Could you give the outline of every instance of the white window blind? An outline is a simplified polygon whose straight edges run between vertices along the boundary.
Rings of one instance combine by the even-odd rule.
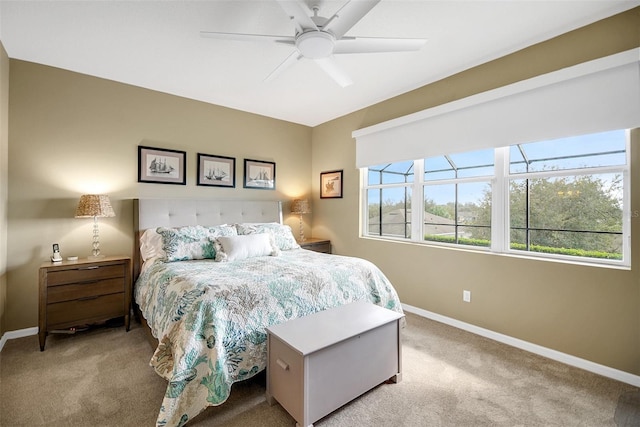
[[[640,127],[640,48],[628,51],[584,63],[422,111],[355,131],[351,134],[356,140],[356,167],[362,167],[459,152],[468,151],[619,129]]]

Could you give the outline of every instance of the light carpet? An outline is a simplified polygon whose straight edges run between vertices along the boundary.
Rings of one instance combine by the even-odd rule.
[[[319,427],[342,426],[613,426],[623,427],[640,426],[640,392],[638,388],[544,358],[455,328],[408,313],[406,327],[403,331],[403,380],[397,384],[382,384],[314,424]],[[49,335],[44,353],[39,351],[37,336],[8,341],[0,355],[0,426],[153,426],[167,385],[148,365],[152,353],[141,326],[134,322],[129,333],[123,327],[94,329],[74,335]],[[250,380],[234,385],[230,399],[222,406],[209,408],[187,425],[201,427],[294,426],[295,422],[280,405],[268,406],[265,397],[265,375],[261,374]]]

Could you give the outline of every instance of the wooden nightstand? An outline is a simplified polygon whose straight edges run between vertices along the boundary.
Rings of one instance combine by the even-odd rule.
[[[301,248],[318,252],[331,254],[331,243],[329,239],[310,238],[302,242],[298,242]]]
[[[46,262],[42,264],[39,270],[39,342],[41,351],[44,350],[46,337],[50,331],[95,323],[124,316],[125,328],[129,330],[130,323],[131,283],[131,261],[129,257],[112,256],[95,260],[86,258],[75,261],[63,261],[59,263]]]

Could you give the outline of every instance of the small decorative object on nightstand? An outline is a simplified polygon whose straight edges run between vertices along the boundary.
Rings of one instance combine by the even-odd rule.
[[[300,242],[305,242],[306,240],[304,235],[303,228],[302,215],[305,214],[311,213],[310,205],[308,200],[304,199],[294,199],[291,204],[291,213],[299,215],[300,220],[299,225],[300,236],[299,239]]]
[[[299,242],[301,248],[317,252],[325,253],[330,254],[331,252],[331,243],[329,239],[310,238],[303,242]]]
[[[83,195],[80,199],[75,214],[75,218],[93,218],[94,222],[93,231],[93,245],[92,258],[101,258],[99,246],[99,232],[97,218],[100,217],[115,217],[115,214],[110,203],[109,197],[106,195]]]
[[[63,260],[57,263],[46,262],[39,268],[39,342],[41,351],[44,350],[47,334],[53,330],[86,325],[124,316],[125,328],[128,332],[130,323],[131,281],[131,258],[110,256],[97,260],[88,258],[74,261]]]

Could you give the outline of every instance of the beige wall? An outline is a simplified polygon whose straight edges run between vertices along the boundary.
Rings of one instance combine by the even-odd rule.
[[[640,7],[636,9],[464,72],[313,128],[313,176],[325,170],[344,169],[344,199],[318,199],[318,180],[312,180],[314,196],[313,236],[330,238],[337,253],[364,257],[376,263],[392,281],[404,303],[640,376],[640,219],[636,214],[632,216],[633,255],[631,271],[532,260],[499,255],[359,238],[359,172],[355,167],[355,142],[351,137],[352,131],[394,118],[571,65],[637,47],[640,43]],[[633,184],[640,182],[640,130],[633,133],[631,160]],[[633,185],[631,212],[640,212],[640,186]],[[462,303],[462,289],[472,291],[472,303]]]
[[[566,66],[639,46],[640,8],[459,74],[314,128],[301,126],[17,60],[10,60],[8,170],[8,246],[5,313],[0,332],[37,326],[37,267],[48,258],[52,242],[59,242],[64,256],[90,254],[91,221],[71,218],[80,193],[101,192],[110,194],[118,217],[101,221],[101,248],[105,254],[130,254],[133,243],[131,197],[173,197],[264,198],[286,200],[313,192],[313,216],[305,215],[305,221],[313,221],[313,234],[318,237],[330,237],[337,253],[366,257],[380,266],[398,288],[402,302],[640,376],[640,289],[637,270],[640,260],[640,217],[632,220],[634,271],[587,267],[455,250],[359,239],[359,173],[355,166],[355,146],[351,131]],[[183,150],[188,154],[187,186],[137,184],[137,146],[141,144]],[[196,152],[234,156],[238,161],[236,190],[195,187]],[[277,192],[241,189],[242,159],[246,157],[277,161]],[[344,168],[344,199],[318,199],[319,172]],[[635,131],[632,154],[633,182],[640,182],[640,135]],[[0,67],[0,105],[6,105],[6,66]],[[633,189],[631,211],[640,211],[640,185]],[[473,303],[462,303],[462,289],[472,290]],[[296,228],[297,218],[287,217],[286,222]],[[0,129],[6,129],[6,121],[0,117]]]
[[[5,50],[0,41],[0,337],[5,331],[6,290],[7,286],[7,209],[8,187],[8,108],[9,84],[9,59]]]
[[[109,194],[117,217],[100,219],[100,241],[103,254],[131,254],[133,246],[132,197],[178,197],[274,199],[285,201],[285,214],[291,198],[310,194],[311,129],[307,127],[44,66],[11,59],[9,139],[8,265],[6,331],[37,326],[38,266],[50,256],[52,243],[59,243],[63,257],[72,255],[87,256],[91,252],[92,220],[72,218],[80,194],[97,192]],[[187,151],[187,186],[137,183],[137,150],[138,144]],[[199,153],[236,157],[236,189],[204,187],[195,184],[197,170],[196,157]],[[276,191],[243,189],[243,158],[276,161]],[[286,215],[284,220],[293,227],[298,227],[298,218]],[[311,222],[310,215],[305,215],[305,221]]]

